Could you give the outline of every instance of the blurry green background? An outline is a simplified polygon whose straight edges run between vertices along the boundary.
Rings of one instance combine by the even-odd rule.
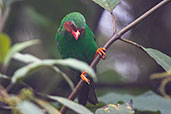
[[[77,11],[82,13],[85,17],[89,26],[95,34],[97,43],[99,47],[104,45],[107,40],[109,39],[110,33],[102,33],[108,28],[105,28],[113,25],[109,24],[111,19],[110,15],[104,17],[104,10],[99,6],[90,0],[22,0],[16,2],[11,5],[10,14],[6,23],[4,31],[6,33],[11,37],[13,44],[19,42],[25,41],[33,39],[39,39],[42,41],[40,45],[33,46],[28,48],[23,51],[23,53],[29,53],[34,55],[42,59],[47,59],[54,58],[52,59],[60,58],[57,48],[57,44],[55,38],[57,29],[59,26],[61,20],[64,16],[70,12]],[[107,59],[99,63],[97,67],[97,75],[99,79],[96,85],[96,88],[98,96],[110,91],[116,92],[138,94],[152,88],[157,92],[159,87],[160,81],[153,81],[148,78],[152,73],[163,72],[165,71],[152,59],[146,54],[139,49],[135,47],[120,41],[115,42],[107,52]],[[128,39],[136,42],[144,46],[159,50],[167,55],[171,56],[171,15],[170,13],[171,9],[170,5],[164,6],[166,7],[161,8],[155,12],[147,18],[132,29],[129,34],[123,36]],[[34,73],[24,81],[36,90],[44,92],[50,94],[57,95],[68,96],[71,91],[68,85],[64,79],[60,76],[48,68],[44,68]],[[148,0],[145,1],[141,0],[131,0],[125,1],[121,0],[122,2],[118,5],[114,14],[116,13],[115,17],[117,25],[117,30],[121,29],[133,20],[155,5],[162,0],[154,0],[156,1]],[[13,60],[8,70],[8,75],[12,75],[14,71],[24,65],[24,64],[17,61]],[[17,84],[11,92],[17,93],[22,86]],[[61,68],[70,76],[72,76],[70,72],[62,67]],[[5,82],[4,85],[8,85],[8,82]],[[105,18],[110,20],[103,19]]]

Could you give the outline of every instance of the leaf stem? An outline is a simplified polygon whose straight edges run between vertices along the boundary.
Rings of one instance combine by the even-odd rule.
[[[6,21],[8,17],[10,9],[9,7],[7,8],[6,8],[0,21],[0,32],[2,32]]]
[[[104,48],[108,49],[115,41],[119,40],[121,36],[132,28],[139,23],[144,19],[146,18],[155,11],[165,5],[171,1],[169,0],[164,0],[162,1],[152,8],[138,18],[128,25],[111,37],[110,40],[107,41],[103,48]],[[81,79],[73,91],[69,96],[68,99],[73,100],[75,99],[79,92],[82,87],[83,82]],[[92,68],[96,66],[96,65],[99,61],[100,60],[100,56],[98,54],[95,59],[92,62],[90,66],[91,68],[92,66]],[[67,107],[65,106],[63,106],[60,111],[63,114],[65,114],[67,110]]]
[[[138,48],[142,49],[142,47],[139,43],[138,45],[137,43],[130,40],[124,38],[120,38],[120,40],[124,42],[132,45],[137,47]],[[143,51],[144,51],[144,50],[143,49]]]
[[[113,28],[113,36],[116,32],[116,27],[115,18],[113,12],[111,11],[110,13],[112,18]]]

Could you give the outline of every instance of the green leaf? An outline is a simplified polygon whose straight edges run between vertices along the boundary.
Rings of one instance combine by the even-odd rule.
[[[56,72],[60,74],[66,81],[69,85],[72,91],[73,89],[74,91],[74,85],[70,78],[63,72],[58,68],[54,66],[51,68]]]
[[[157,50],[149,48],[143,48],[145,52],[146,51],[159,65],[160,65],[167,71],[171,70],[171,57],[170,57],[167,55]]]
[[[15,54],[14,54],[13,58],[17,60],[25,63],[39,62],[43,61],[42,60],[32,55],[28,54],[25,54],[17,53]],[[73,83],[67,75],[56,67],[57,66],[50,65],[50,66],[54,71],[58,73],[66,80],[69,85],[72,91],[74,88],[74,84]]]
[[[77,70],[81,71],[81,72],[85,71],[95,80],[97,80],[96,77],[94,70],[86,63],[82,61],[75,59],[70,58],[68,59],[64,59],[58,60],[56,64],[68,66]]]
[[[22,114],[45,114],[40,108],[31,102],[29,101],[21,101],[21,102],[17,104],[17,109],[19,109],[20,110]]]
[[[0,14],[1,16],[4,10],[4,6],[1,0],[0,3]]]
[[[37,103],[46,110],[48,114],[61,114],[57,109],[47,102],[40,99],[35,99],[36,104]]]
[[[136,109],[140,111],[155,111],[155,112],[159,110],[162,114],[167,114],[171,113],[171,107],[170,109],[171,104],[170,100],[166,99],[165,99],[162,97],[158,95],[151,91],[149,91],[143,94],[138,96],[134,96],[126,94],[121,94],[111,93],[99,98],[98,99],[106,104],[110,104],[115,103],[115,104],[119,101],[128,102],[131,98],[133,101],[134,105],[134,109]]]
[[[117,5],[120,1],[121,0],[93,0],[93,1],[102,7],[110,12],[114,11],[113,10]]]
[[[57,101],[61,103],[74,111],[80,114],[94,114],[92,112],[82,105],[79,104],[67,99],[62,97],[52,96],[46,96],[49,98]]]
[[[0,33],[0,63],[3,63],[6,55],[9,49],[11,44],[11,40],[10,39],[6,34],[2,33]]]
[[[87,71],[90,76],[95,77],[95,74],[92,68],[88,66],[89,65],[81,61],[74,59],[70,59],[54,60],[50,59],[52,60],[44,60],[32,63],[29,64],[17,70],[12,77],[12,83],[14,83],[19,79],[25,77],[32,72],[42,67],[47,66],[53,68],[56,72],[60,72],[60,71],[56,66],[56,69],[54,69],[54,66],[52,66],[56,64],[68,66],[72,68],[74,68],[81,71]]]
[[[12,57],[15,53],[20,51],[28,47],[39,43],[41,41],[37,40],[29,40],[31,41],[21,42],[23,43],[18,43],[11,47],[11,48],[8,52],[5,59],[4,64],[5,65],[7,66],[10,61]]]
[[[135,112],[132,107],[132,104],[128,103],[124,103],[126,104],[109,104],[103,107],[96,110],[95,114],[134,114]]]

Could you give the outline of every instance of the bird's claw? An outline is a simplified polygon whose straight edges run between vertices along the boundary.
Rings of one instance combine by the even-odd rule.
[[[105,54],[106,50],[105,48],[98,48],[94,57],[95,58],[98,54],[102,57],[100,58],[104,60],[106,57],[106,52]]]
[[[81,79],[90,85],[90,80],[84,75],[88,72],[82,72],[81,76],[80,74]]]

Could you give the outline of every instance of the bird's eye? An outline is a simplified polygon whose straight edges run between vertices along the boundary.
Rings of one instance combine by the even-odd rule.
[[[74,31],[76,31],[76,28],[72,22],[71,26]]]

